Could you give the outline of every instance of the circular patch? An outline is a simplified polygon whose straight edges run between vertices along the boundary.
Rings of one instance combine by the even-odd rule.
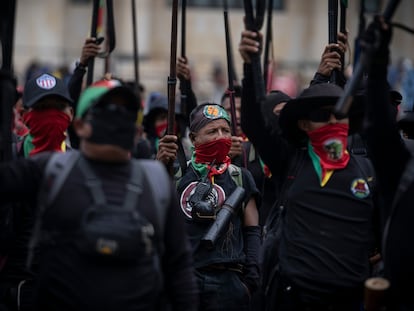
[[[367,182],[362,178],[357,178],[357,179],[352,180],[350,189],[354,196],[358,198],[363,199],[369,196],[370,192],[370,190]]]
[[[48,74],[44,74],[42,75],[36,79],[36,83],[40,88],[48,90],[54,88],[56,85],[56,78]]]
[[[191,183],[185,188],[180,197],[180,205],[181,209],[186,216],[190,219],[192,218],[191,214],[192,208],[189,202],[190,199],[195,190],[197,183],[198,185],[198,180],[197,182],[193,182]],[[212,202],[212,206],[220,206],[224,203],[225,199],[225,193],[224,191],[219,185],[213,184],[212,190],[206,199]]]
[[[341,140],[333,138],[334,139],[329,139],[325,141],[323,147],[326,152],[330,161],[337,161],[341,159],[343,155],[343,145],[341,141]]]
[[[203,110],[203,114],[206,118],[211,119],[213,120],[222,118],[230,122],[230,118],[226,111],[221,106],[214,104],[216,105],[206,105]]]

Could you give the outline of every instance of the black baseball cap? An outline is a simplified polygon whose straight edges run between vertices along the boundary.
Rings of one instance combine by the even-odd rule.
[[[72,104],[73,102],[69,94],[68,89],[64,82],[60,79],[48,73],[43,73],[29,80],[26,84],[24,88],[23,95],[23,106],[26,108],[30,108],[34,106],[38,101],[45,97],[50,96],[57,96],[67,100],[69,104]]]

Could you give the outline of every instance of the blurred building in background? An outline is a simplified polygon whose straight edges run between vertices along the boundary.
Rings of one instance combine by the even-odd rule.
[[[20,83],[24,82],[27,69],[32,63],[52,69],[67,67],[70,71],[79,57],[84,40],[90,33],[92,10],[92,0],[17,0],[16,23],[14,45],[14,68]],[[293,75],[301,87],[307,84],[316,70],[323,50],[328,41],[328,0],[274,0],[273,23],[273,52],[277,76]],[[208,99],[214,90],[213,74],[221,65],[226,75],[226,55],[223,8],[223,0],[187,0],[186,54],[191,62],[194,82],[193,87],[200,100]],[[156,91],[167,93],[167,78],[169,73],[171,38],[171,0],[136,0],[136,13],[137,21],[140,81],[146,88],[147,92]],[[113,0],[116,29],[116,47],[110,58],[110,66],[112,74],[127,79],[134,79],[133,42],[131,0]],[[238,79],[242,78],[242,63],[237,49],[243,27],[243,0],[228,0],[229,8],[228,12],[233,54]],[[395,28],[392,46],[392,61],[414,56],[414,36]],[[353,63],[354,41],[358,33],[360,1],[349,0],[347,14],[347,27],[349,31],[350,52],[346,60],[348,65]],[[397,10],[394,20],[412,27],[412,14],[414,10],[414,1],[403,0]],[[388,1],[366,0],[366,23],[371,22],[374,12],[382,12],[384,6]],[[95,78],[104,75],[104,61],[98,59],[95,63]],[[181,26],[179,3],[177,55],[180,55]],[[265,21],[262,31],[265,36]]]

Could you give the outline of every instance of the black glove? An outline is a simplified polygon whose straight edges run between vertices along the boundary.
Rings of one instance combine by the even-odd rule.
[[[192,208],[191,212],[193,221],[208,222],[212,222],[215,218],[215,206],[213,206],[212,201],[207,198],[212,190],[212,184],[208,180],[204,180],[199,182],[189,200],[189,203]]]
[[[252,294],[259,286],[260,276],[260,271],[258,261],[260,245],[261,245],[261,230],[260,226],[248,226],[243,228],[244,246],[244,250],[246,254],[245,270],[242,278],[244,283],[247,285]]]
[[[368,27],[361,37],[361,42],[360,40],[361,47],[365,53],[368,53],[371,60],[371,65],[369,69],[369,72],[373,71],[376,72],[380,70],[382,71],[387,68],[389,60],[389,46],[392,36],[392,28],[388,23],[387,28],[383,23],[378,15],[376,15],[372,23]]]

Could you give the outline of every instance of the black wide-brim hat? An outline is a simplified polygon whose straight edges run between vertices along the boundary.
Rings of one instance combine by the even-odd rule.
[[[279,120],[279,124],[283,135],[287,140],[293,143],[300,143],[307,137],[306,133],[298,127],[298,120],[304,119],[308,119],[309,113],[322,107],[327,106],[335,106],[340,97],[344,94],[344,90],[335,84],[331,83],[317,83],[319,84],[314,84],[303,90],[296,98],[289,100],[281,111]],[[349,110],[348,115],[350,119],[354,117],[357,118],[362,118],[365,108],[365,101],[356,96],[353,101]],[[349,133],[354,133],[358,129],[351,128],[351,121]]]

